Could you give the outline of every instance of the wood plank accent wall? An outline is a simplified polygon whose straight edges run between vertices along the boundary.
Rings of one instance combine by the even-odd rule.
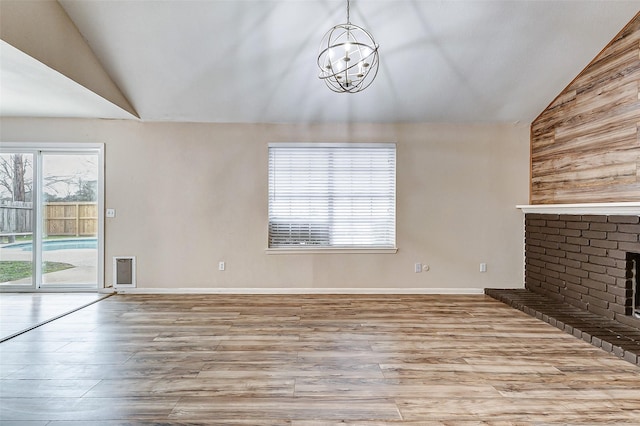
[[[616,37],[554,101],[531,125],[531,204],[609,202],[640,201],[640,12]]]

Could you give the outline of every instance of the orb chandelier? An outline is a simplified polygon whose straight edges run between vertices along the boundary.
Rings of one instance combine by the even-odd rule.
[[[350,1],[347,0],[347,22],[333,27],[326,33],[321,42],[317,63],[320,69],[319,78],[323,80],[332,91],[340,93],[355,93],[366,89],[373,81],[377,75],[379,63],[378,51],[379,46],[368,31],[350,22]]]

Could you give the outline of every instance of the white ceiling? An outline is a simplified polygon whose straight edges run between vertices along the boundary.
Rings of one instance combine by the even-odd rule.
[[[19,50],[0,39],[1,75],[1,82],[0,116],[14,116],[45,117],[49,116],[64,117],[102,117],[126,119],[135,118],[131,114],[103,98],[69,78]]]
[[[380,45],[380,70],[377,79],[366,91],[356,94],[333,94],[318,77],[316,61],[320,39],[331,26],[345,21],[346,1],[329,0],[298,0],[130,1],[85,1],[63,0],[59,1],[111,77],[144,121],[235,122],[531,122],[640,10],[640,0],[598,1],[594,0],[540,1],[351,0],[351,22],[369,30]],[[33,113],[23,109],[19,115],[47,116],[34,105]],[[47,114],[54,116],[69,116],[63,105]],[[84,116],[99,116],[90,106]],[[11,105],[2,108],[4,115],[11,115]],[[11,81],[1,80],[3,94]],[[2,69],[6,66],[3,48]]]

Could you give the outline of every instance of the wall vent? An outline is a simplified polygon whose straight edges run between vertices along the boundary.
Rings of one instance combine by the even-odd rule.
[[[136,258],[132,256],[113,257],[113,284],[115,289],[130,288],[136,288]]]

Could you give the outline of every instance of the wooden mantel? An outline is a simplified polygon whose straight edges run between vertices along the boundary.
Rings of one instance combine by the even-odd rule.
[[[516,207],[526,213],[551,214],[584,215],[613,215],[640,216],[640,202],[619,202],[617,203],[593,203],[571,204],[549,204],[527,205],[517,205]]]

